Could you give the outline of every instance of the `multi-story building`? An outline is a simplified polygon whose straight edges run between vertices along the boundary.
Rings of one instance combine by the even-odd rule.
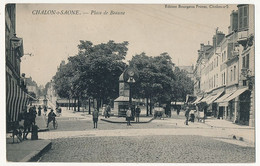
[[[237,42],[239,43],[239,59],[240,59],[239,63],[240,69],[239,68],[240,85],[248,87],[250,92],[249,94],[250,102],[249,101],[248,103],[246,98],[241,99],[245,101],[245,105],[240,113],[240,120],[245,121],[249,121],[249,126],[254,126],[255,122],[255,85],[254,81],[255,77],[255,44],[254,40],[255,34],[254,13],[255,15],[254,5],[248,5],[244,4],[246,5],[238,5],[238,38]],[[248,111],[248,109],[244,109],[244,107],[250,108]],[[248,117],[248,112],[249,110],[249,115]]]
[[[202,85],[201,79],[201,75],[202,69],[204,69],[208,57],[213,48],[213,46],[208,44],[209,45],[204,45],[203,42],[200,46],[200,50],[198,50],[198,57],[194,70],[193,74],[194,78],[194,94],[200,97],[200,99],[203,95],[203,92],[201,88],[201,83]]]
[[[199,56],[195,67],[194,74],[195,85],[194,86],[194,94],[198,96],[197,100],[193,102],[202,105],[198,108],[203,109],[217,117],[227,119],[236,123],[245,124],[249,124],[250,126],[254,126],[254,98],[254,30],[254,9],[253,5],[238,5],[238,11],[233,11],[230,15],[230,23],[228,35],[225,35],[217,30],[215,35],[213,37],[213,46],[209,49],[205,49],[203,44],[201,44],[201,48],[198,52]]]
[[[19,113],[23,110],[26,105],[28,101],[26,91],[26,87],[23,80],[20,75],[20,68],[21,58],[23,55],[23,42],[22,38],[16,37],[16,8],[15,4],[7,4],[5,10],[5,47],[6,69],[6,116],[7,130],[11,129],[12,126],[18,122],[18,117]]]

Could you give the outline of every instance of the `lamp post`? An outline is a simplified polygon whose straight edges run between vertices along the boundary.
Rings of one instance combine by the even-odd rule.
[[[43,102],[44,106],[46,106],[47,108],[48,101],[46,97],[46,96],[45,94]]]
[[[132,115],[133,115],[134,109],[133,110],[132,99],[132,86],[136,81],[138,78],[138,73],[134,68],[130,67],[128,67],[125,71],[123,76],[124,78],[124,80],[127,84],[128,82],[129,88],[129,107],[130,107],[132,111]]]
[[[132,84],[135,83],[135,79],[131,76],[130,76],[127,82],[128,82],[129,86],[129,104],[131,108],[132,106]]]

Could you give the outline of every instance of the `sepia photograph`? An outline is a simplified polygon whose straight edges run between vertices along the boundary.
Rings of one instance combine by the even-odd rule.
[[[122,3],[4,3],[4,14],[4,33],[5,45],[2,56],[5,71],[2,80],[5,84],[5,94],[2,100],[5,104],[3,118],[5,160],[6,164],[30,162],[39,163],[77,163],[82,162],[86,164],[146,163],[150,164],[155,163],[178,164],[182,163],[249,164],[256,164],[256,127],[255,56],[255,4],[250,3],[223,4],[209,3],[176,3],[162,4],[146,3],[142,4]]]

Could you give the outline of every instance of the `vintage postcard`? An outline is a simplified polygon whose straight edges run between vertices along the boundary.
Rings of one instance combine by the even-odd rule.
[[[178,164],[182,163],[249,164],[256,164],[256,121],[255,42],[256,38],[255,19],[255,4],[249,3],[224,4],[194,3],[187,4],[177,3],[138,4],[122,3],[5,3],[4,8],[4,31],[5,47],[3,51],[5,81],[5,115],[3,119],[5,126],[5,164],[25,162],[63,162],[91,164],[96,163],[109,164],[124,163],[157,163]]]

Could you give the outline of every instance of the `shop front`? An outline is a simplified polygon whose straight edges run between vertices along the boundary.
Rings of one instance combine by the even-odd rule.
[[[250,103],[250,97],[251,93],[248,89],[247,86],[246,88],[242,88],[235,91],[231,93],[224,95],[226,97],[224,100],[224,97],[219,99],[220,100],[216,102],[218,102],[219,110],[222,110],[223,109],[225,113],[224,112],[225,119],[229,120],[235,123],[243,124],[244,125],[248,125],[249,121]],[[225,108],[220,108],[223,107]]]

